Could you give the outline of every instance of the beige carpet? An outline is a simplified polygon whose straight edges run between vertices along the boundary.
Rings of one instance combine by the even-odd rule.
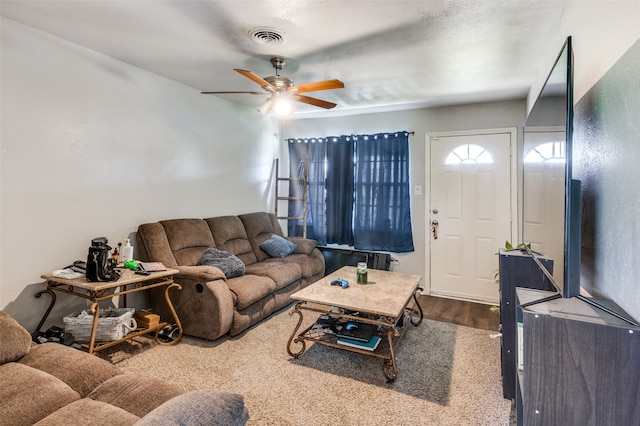
[[[312,345],[296,360],[286,353],[287,340],[297,320],[297,316],[290,316],[287,308],[235,338],[224,338],[211,342],[186,336],[176,346],[160,346],[148,339],[140,339],[135,346],[121,347],[108,356],[125,371],[146,374],[177,384],[186,390],[208,388],[241,393],[251,416],[249,425],[324,425],[328,424],[363,425],[509,425],[510,401],[502,398],[500,371],[500,341],[489,337],[492,332],[424,319],[418,327],[410,325],[397,353],[399,376],[395,383],[388,385],[382,371],[382,360],[319,345]],[[304,322],[313,322],[309,315]]]

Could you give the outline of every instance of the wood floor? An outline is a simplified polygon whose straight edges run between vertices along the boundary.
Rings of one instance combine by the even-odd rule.
[[[491,311],[489,305],[433,296],[421,295],[418,300],[423,311],[424,318],[476,328],[498,332],[499,328],[500,318],[499,313]]]

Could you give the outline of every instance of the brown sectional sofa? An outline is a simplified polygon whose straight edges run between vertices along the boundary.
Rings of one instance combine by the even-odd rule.
[[[177,387],[157,379],[131,374],[126,374],[108,362],[88,353],[56,343],[33,344],[29,332],[21,326],[7,313],[0,311],[0,426],[53,425],[59,426],[88,425],[96,426],[109,425],[161,426],[166,425],[245,425],[249,417],[242,396],[210,390],[201,390],[185,393]]]
[[[256,212],[235,216],[224,216],[201,219],[190,218],[166,220],[140,225],[136,236],[140,260],[147,261],[160,261],[166,266],[180,270],[174,279],[184,288],[171,294],[171,298],[186,334],[210,340],[214,340],[228,333],[233,336],[238,334],[290,303],[290,295],[324,276],[324,259],[314,240],[292,237],[285,238],[296,244],[295,251],[285,257],[272,257],[259,246],[273,235],[284,236],[275,214],[263,212]],[[245,267],[244,275],[228,279],[218,267],[197,264],[206,248],[216,248],[232,254],[241,260]],[[171,318],[161,288],[150,292],[152,307],[164,318]]]

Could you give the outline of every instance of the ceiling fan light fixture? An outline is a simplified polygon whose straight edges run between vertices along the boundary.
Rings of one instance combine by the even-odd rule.
[[[273,100],[273,109],[276,114],[280,116],[287,115],[291,112],[292,107],[291,106],[291,101],[288,96],[286,92],[277,92],[272,96]]]
[[[298,102],[321,108],[328,109],[336,107],[336,103],[300,94],[303,93],[344,88],[344,83],[337,79],[321,81],[303,84],[295,85],[290,78],[280,75],[279,72],[285,65],[285,57],[272,57],[271,62],[276,71],[276,75],[262,78],[250,71],[238,68],[234,68],[235,71],[257,84],[261,86],[264,92],[235,91],[200,92],[204,94],[221,94],[240,93],[262,95],[270,95],[270,97],[261,103],[256,109],[263,114],[270,112],[274,107],[276,115],[286,115],[290,113],[292,109],[292,101]]]
[[[271,109],[273,102],[272,98],[270,97],[269,97],[259,105],[258,104],[257,110],[262,113],[264,114],[268,113]]]
[[[287,115],[291,112],[292,108],[290,101],[284,97],[281,97],[275,101],[274,106],[274,110],[277,116],[283,116]]]

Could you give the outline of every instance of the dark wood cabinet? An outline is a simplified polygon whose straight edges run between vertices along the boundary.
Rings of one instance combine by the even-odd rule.
[[[544,275],[535,262],[530,256],[518,250],[502,250],[499,255],[500,309],[501,331],[502,335],[501,346],[501,360],[503,391],[504,399],[516,399],[516,355],[517,341],[516,318],[516,287],[521,287],[546,290],[552,290],[553,286]],[[549,272],[553,274],[553,260],[545,257],[537,257]]]
[[[640,425],[640,329],[575,297],[566,299],[560,298],[519,308],[517,314],[522,325],[522,345],[523,367],[518,372],[516,407],[518,411],[518,423],[526,425]],[[553,293],[528,289],[516,289],[518,305],[542,299]],[[623,310],[609,300],[600,302],[612,311],[627,317]]]

